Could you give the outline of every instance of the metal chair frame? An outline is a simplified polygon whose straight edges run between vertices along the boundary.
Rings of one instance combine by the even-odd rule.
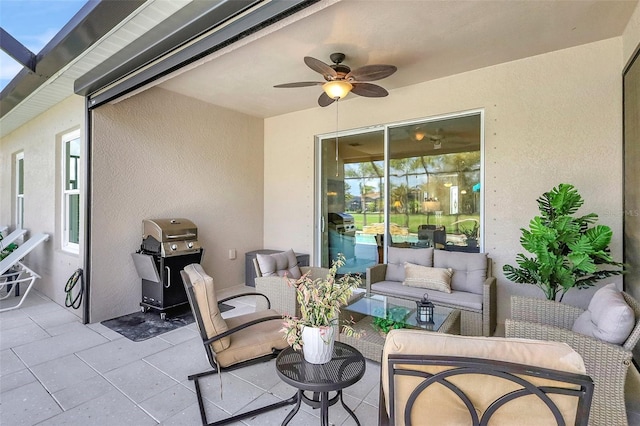
[[[394,376],[407,376],[425,378],[413,391],[407,401],[403,415],[405,426],[411,426],[411,412],[418,396],[430,386],[437,383],[451,390],[465,405],[469,412],[469,425],[480,426],[488,425],[492,417],[500,407],[517,398],[534,395],[546,404],[559,426],[567,424],[555,403],[549,398],[548,394],[559,394],[572,396],[579,398],[575,426],[587,426],[594,387],[593,380],[588,376],[526,365],[476,358],[440,356],[408,355],[395,354],[388,356],[388,381],[390,413],[387,413],[384,393],[380,385],[379,412],[379,425],[394,425],[396,412]],[[478,374],[502,378],[520,385],[520,389],[501,396],[492,402],[480,418],[470,398],[463,391],[448,380],[448,378],[464,374]],[[530,382],[527,378],[549,379],[579,386],[575,389],[550,386],[538,386]],[[436,374],[402,368],[407,365],[426,366],[446,366],[451,368]],[[385,378],[381,377],[381,384]]]
[[[204,377],[223,371],[229,371],[241,368],[246,366],[269,361],[277,356],[282,351],[274,348],[270,354],[265,355],[225,367],[218,366],[215,353],[212,348],[211,343],[231,335],[239,331],[263,322],[283,318],[274,315],[252,320],[210,338],[207,337],[199,307],[195,298],[191,282],[187,273],[183,270],[181,274],[190,306],[199,330],[208,360],[213,369],[200,373],[189,375],[188,379],[194,381],[202,424],[208,426],[217,426],[231,423],[289,405],[296,404],[295,395],[288,399],[249,411],[234,415],[224,419],[209,423],[207,418],[199,380]],[[270,301],[265,295],[255,292],[250,292],[232,296],[219,300],[218,304],[237,298],[248,296],[260,296],[266,299],[268,310],[270,306]]]

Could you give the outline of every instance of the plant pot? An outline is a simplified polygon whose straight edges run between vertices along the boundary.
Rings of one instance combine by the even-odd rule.
[[[334,327],[309,327],[305,326],[302,330],[302,343],[303,354],[306,361],[313,364],[323,364],[331,360],[333,352],[334,342]]]
[[[467,238],[466,243],[468,247],[478,247],[477,239],[473,238]]]

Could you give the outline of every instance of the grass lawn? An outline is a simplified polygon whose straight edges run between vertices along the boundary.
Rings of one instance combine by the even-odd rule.
[[[455,225],[450,225],[454,222],[466,219],[474,219],[479,221],[479,215],[442,215],[439,219],[439,223],[436,223],[435,213],[428,216],[424,214],[409,214],[409,220],[408,227],[410,233],[417,233],[418,226],[424,224],[435,224],[444,225],[448,233],[459,233],[457,227],[461,226],[468,229],[472,224],[468,222]],[[366,222],[369,226],[374,223],[381,223],[383,220],[383,213],[372,212],[366,214]],[[402,226],[407,226],[407,216],[404,214],[395,214],[390,214],[390,222]],[[353,217],[357,230],[362,230],[364,225],[364,213],[350,213]]]

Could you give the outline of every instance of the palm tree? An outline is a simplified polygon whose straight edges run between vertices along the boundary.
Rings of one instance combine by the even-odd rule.
[[[362,163],[357,163],[351,167],[346,168],[345,173],[345,177],[355,178],[359,179],[361,203],[361,208],[363,215],[363,226],[367,226],[366,210],[367,212],[366,203],[366,193],[372,189],[366,185],[366,180],[374,177],[374,168],[371,162],[360,162]]]
[[[399,200],[405,208],[404,207],[405,217],[405,226],[409,228],[409,212],[408,205],[409,183],[409,175],[415,171],[419,163],[414,158],[403,158],[401,159],[392,159],[389,163],[391,169],[397,172],[396,177],[405,177],[405,183],[393,189],[394,194],[401,194],[402,198]]]

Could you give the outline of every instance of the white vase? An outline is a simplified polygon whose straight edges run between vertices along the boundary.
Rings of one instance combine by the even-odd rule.
[[[334,342],[334,327],[310,327],[304,326],[302,332],[303,354],[306,361],[313,364],[322,364],[331,360],[333,352]]]

